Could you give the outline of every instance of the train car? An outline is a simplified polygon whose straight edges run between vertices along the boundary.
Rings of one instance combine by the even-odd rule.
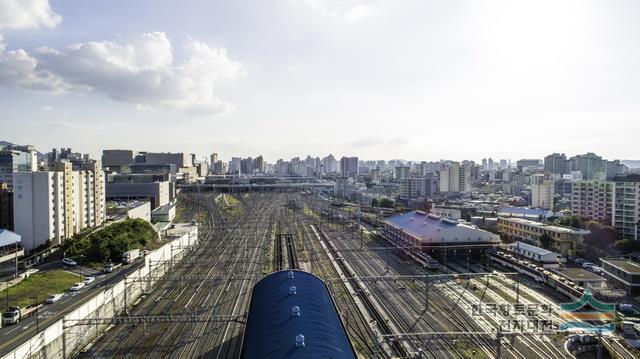
[[[289,358],[317,358],[356,359],[356,354],[338,314],[335,304],[325,283],[319,278],[307,272],[296,270],[285,270],[272,273],[254,285],[242,346],[241,358],[248,359]]]

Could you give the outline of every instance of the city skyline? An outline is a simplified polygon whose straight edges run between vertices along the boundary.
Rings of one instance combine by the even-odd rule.
[[[3,1],[0,13],[12,13],[11,17],[0,16],[0,95],[4,140],[35,145],[40,149],[69,146],[97,156],[105,148],[206,153],[261,154],[270,159],[295,157],[303,147],[309,153],[329,153],[366,158],[465,159],[483,156],[497,158],[540,158],[553,151],[575,154],[593,152],[608,158],[631,160],[640,158],[634,135],[640,132],[636,99],[640,74],[636,66],[640,53],[628,44],[635,42],[639,28],[633,16],[639,5],[631,1],[608,6],[594,2],[516,4],[512,2],[487,4],[427,2],[347,1],[284,1],[215,3],[192,1],[189,6],[168,2],[111,2],[85,1],[79,4],[62,1]]]

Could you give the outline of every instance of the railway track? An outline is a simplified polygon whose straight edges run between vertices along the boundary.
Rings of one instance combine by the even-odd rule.
[[[266,236],[273,217],[269,214],[279,205],[273,196],[256,194],[240,203],[243,207],[242,215],[234,218],[216,206],[214,200],[200,201],[217,231],[208,233],[189,257],[213,259],[211,266],[203,266],[195,262],[175,263],[172,275],[197,276],[208,278],[216,278],[228,273],[254,276],[241,280],[226,279],[221,282],[204,280],[186,283],[162,282],[139,305],[132,309],[132,313],[139,315],[181,314],[202,316],[211,318],[222,313],[240,315],[246,312],[253,283],[260,275],[261,263],[256,260],[266,244]],[[121,325],[115,327],[83,355],[89,357],[141,357],[145,356],[208,357],[233,357],[239,351],[244,323],[232,322],[222,323],[213,320],[204,322],[182,323],[159,323],[153,327]],[[260,238],[257,244],[251,241],[256,238]]]

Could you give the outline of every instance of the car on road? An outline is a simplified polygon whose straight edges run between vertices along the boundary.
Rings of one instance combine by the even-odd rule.
[[[583,268],[591,268],[595,266],[595,264],[590,262],[584,262],[582,265]]]
[[[50,304],[54,303],[61,299],[63,295],[64,294],[59,293],[58,294],[54,294],[50,296],[46,299],[45,303]]]
[[[76,283],[72,286],[70,287],[69,291],[74,292],[78,291],[83,288],[85,287],[85,283],[81,282],[77,282],[79,283]]]
[[[94,282],[95,281],[95,277],[89,276],[83,278],[83,283],[86,285],[88,285]]]
[[[75,266],[78,264],[73,259],[69,258],[63,258],[62,263],[68,266]]]
[[[576,258],[575,261],[577,264],[581,264],[585,263],[585,259],[581,258]]]

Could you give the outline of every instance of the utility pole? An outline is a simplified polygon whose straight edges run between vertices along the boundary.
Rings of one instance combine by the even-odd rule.
[[[429,295],[429,282],[430,284],[429,277],[429,273],[427,272],[425,276],[425,312],[428,312],[430,308]]]

